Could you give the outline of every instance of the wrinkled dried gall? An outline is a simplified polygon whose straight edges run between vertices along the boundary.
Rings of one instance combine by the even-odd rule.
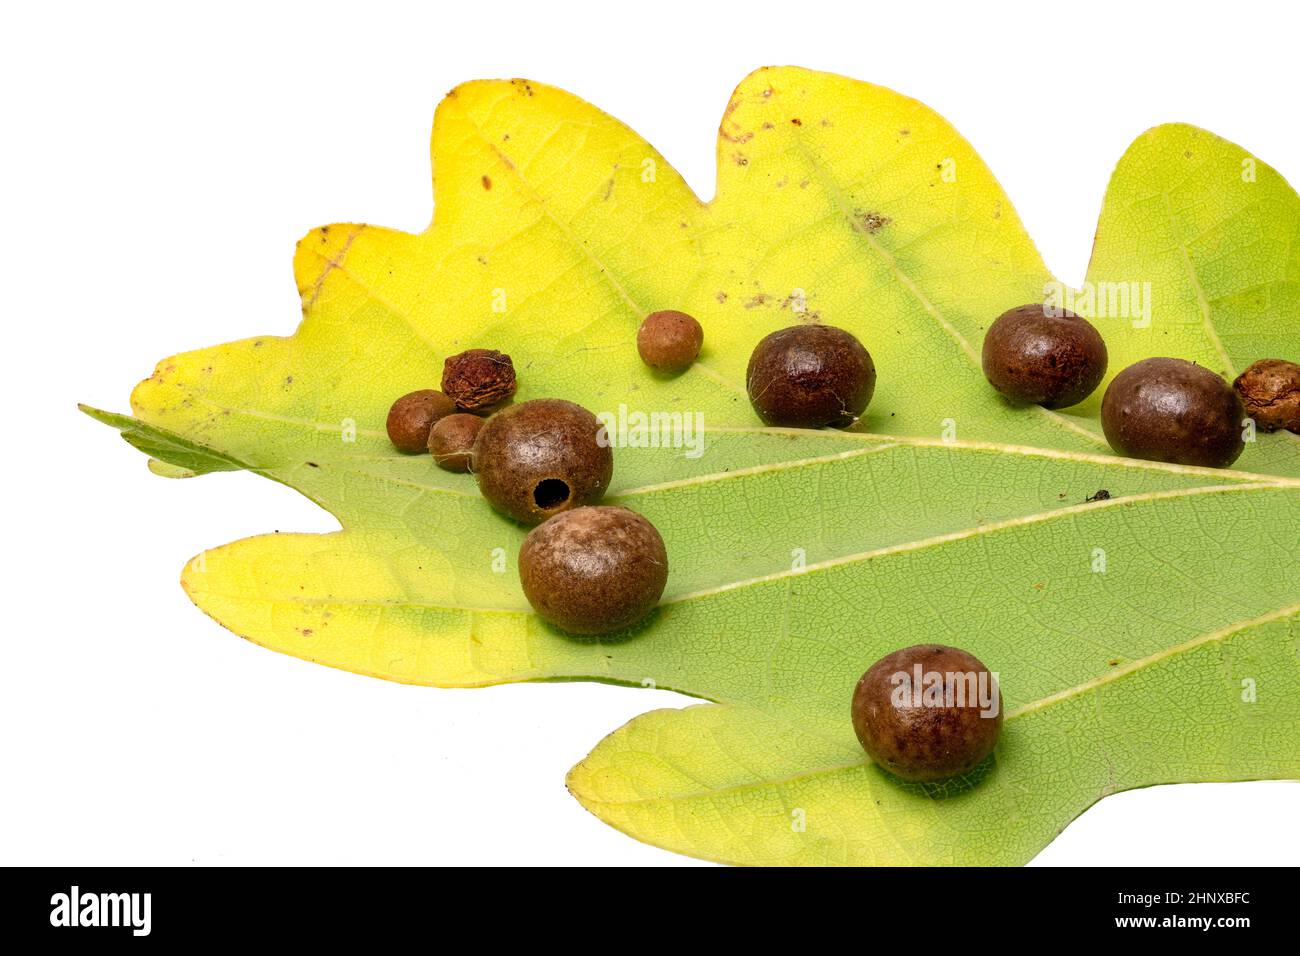
[[[1241,400],[1246,414],[1254,420],[1259,429],[1268,432],[1284,429],[1300,435],[1300,364],[1278,359],[1264,359],[1251,364],[1234,382],[1234,388]]]
[[[493,409],[511,397],[516,391],[516,373],[509,355],[491,349],[471,349],[445,359],[441,390],[463,411],[482,413]]]

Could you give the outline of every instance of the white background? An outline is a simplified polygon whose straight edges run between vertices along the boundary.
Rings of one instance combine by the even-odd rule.
[[[4,406],[3,640],[0,665],[0,862],[57,864],[236,863],[682,864],[691,861],[633,842],[591,817],[564,791],[563,773],[605,734],[646,709],[685,703],[672,694],[573,683],[445,692],[384,683],[282,657],[239,640],[194,609],[176,583],[183,561],[206,547],[269,530],[331,531],[334,519],[288,489],[242,473],[163,481],[115,433],[75,413],[75,401],[126,411],[129,388],[165,355],[258,333],[288,334],[301,314],[289,267],[293,244],[310,226],[360,220],[418,232],[431,218],[428,140],[433,109],[444,92],[466,78],[523,76],[567,87],[629,123],[661,150],[702,196],[713,194],[715,130],[732,87],[755,66],[794,62],[888,85],[936,107],[970,139],[1002,181],[1055,274],[1070,283],[1082,280],[1104,187],[1113,165],[1134,136],[1158,122],[1188,120],[1236,141],[1300,182],[1296,23],[1279,4],[1083,4],[1070,8],[791,2],[460,3],[411,5],[311,2],[307,4],[101,5],[10,8],[2,30]],[[1300,852],[1294,783],[1160,787],[1110,797],[1075,822],[1035,861],[1041,864],[1292,863]]]

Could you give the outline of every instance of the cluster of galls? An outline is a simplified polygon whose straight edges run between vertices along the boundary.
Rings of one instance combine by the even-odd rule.
[[[1247,415],[1264,431],[1285,428],[1300,433],[1300,365],[1277,359],[1264,359],[1253,364],[1229,386],[1222,377],[1203,367],[1178,358],[1152,357],[1134,363],[1115,376],[1102,397],[1101,418],[1104,433],[1114,452],[1131,458],[1210,467],[1227,467],[1243,452]],[[1101,336],[1089,322],[1073,314],[1033,304],[1011,309],[1000,316],[986,332],[981,361],[987,380],[1004,396],[1017,404],[1035,404],[1054,409],[1079,404],[1095,390],[1107,371],[1107,351]]]
[[[1132,364],[1111,381],[1100,404],[1103,431],[1114,452],[1131,458],[1210,467],[1227,467],[1243,452],[1247,416],[1264,432],[1283,428],[1300,434],[1300,365],[1279,359],[1262,359],[1249,367],[1230,385],[1212,371],[1180,358],[1153,357]],[[807,428],[849,426],[858,420],[871,400],[877,375],[870,354],[851,333],[831,326],[809,324],[778,330],[760,341],[749,362],[746,388],[755,411],[766,425]],[[1072,313],[1033,303],[1008,310],[992,323],[983,342],[982,365],[986,378],[997,391],[1015,404],[1036,404],[1053,410],[1076,405],[1088,398],[1106,376],[1108,357],[1105,343],[1094,325]]]
[[[390,409],[386,428],[394,446],[409,453],[429,451],[440,468],[472,472],[485,499],[501,514],[532,527],[519,552],[519,574],[524,593],[541,618],[563,630],[578,635],[606,634],[624,630],[642,620],[657,605],[667,581],[667,553],[662,537],[648,520],[626,508],[598,505],[613,476],[613,451],[602,426],[592,413],[571,401],[544,398],[511,405],[517,377],[508,354],[476,348],[446,359],[441,391],[424,389],[400,397]],[[647,347],[668,346],[671,353],[664,362],[680,360],[681,347],[661,333],[647,337]],[[689,328],[673,320],[669,333]]]
[[[628,509],[598,505],[612,479],[613,451],[599,421],[583,407],[557,398],[510,404],[517,381],[509,355],[476,348],[446,359],[441,390],[414,391],[395,402],[388,416],[388,435],[400,451],[430,451],[440,468],[473,472],[482,495],[498,512],[532,527],[519,552],[522,591],[540,617],[566,632],[583,635],[609,634],[634,626],[655,608],[666,586],[668,563],[664,541],[650,521]],[[1230,386],[1216,374],[1189,361],[1151,357],[1127,368],[1112,380],[1101,403],[1102,429],[1115,451],[1128,457],[1202,466],[1228,466],[1243,451],[1243,417],[1248,411],[1260,428],[1300,430],[1300,366],[1278,360],[1257,361]],[[856,735],[877,764],[896,776],[919,783],[971,772],[993,752],[1002,724],[1000,692],[984,664],[963,650],[940,645],[919,645],[888,654],[864,674],[853,695],[851,714]],[[872,397],[877,375],[871,356],[858,339],[841,328],[811,323],[777,330],[759,341],[749,360],[745,384],[752,407],[765,425],[797,428],[846,427],[860,420]],[[1035,304],[1009,309],[990,326],[983,343],[982,366],[989,383],[1009,401],[1055,409],[1085,401],[1106,375],[1107,349],[1099,332],[1083,318]],[[703,329],[691,315],[668,309],[647,316],[635,338],[641,360],[658,375],[676,375],[695,363],[703,345]],[[897,676],[914,673],[957,675],[991,682],[998,699],[991,709],[979,700],[897,701]]]
[[[398,450],[408,453],[431,453],[439,466],[447,470],[461,472],[468,470],[472,447],[485,417],[509,402],[516,389],[516,375],[510,357],[503,353],[486,349],[472,349],[445,359],[441,390],[423,389],[406,394],[393,403],[388,414],[386,427],[390,440]]]

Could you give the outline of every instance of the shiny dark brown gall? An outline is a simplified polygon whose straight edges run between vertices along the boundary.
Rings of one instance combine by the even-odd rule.
[[[1182,359],[1158,357],[1140,361],[1121,371],[1107,387],[1100,410],[1104,434],[1115,452],[1126,457],[1187,465],[1222,467],[1232,464],[1244,450],[1243,427],[1244,413],[1238,396],[1220,376],[1205,368]]]
[[[874,391],[876,372],[870,355],[857,338],[843,329],[822,325],[799,325],[773,332],[759,342],[749,361],[746,379],[748,396],[760,419],[769,426],[816,428],[827,426],[844,427],[853,423],[867,407]]]
[[[1039,303],[1012,308],[999,316],[986,332],[982,349],[982,366],[986,378],[997,391],[1014,403],[1039,405],[1053,409],[1076,405],[1092,393],[1104,377],[1107,367],[1107,349],[1099,333],[1089,322],[1067,311],[1052,312]]]

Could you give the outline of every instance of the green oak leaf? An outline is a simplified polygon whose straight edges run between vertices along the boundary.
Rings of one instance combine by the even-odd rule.
[[[294,263],[304,319],[294,336],[251,339],[167,358],[133,393],[131,417],[90,409],[172,477],[243,468],[291,486],[339,517],[339,533],[262,535],[206,552],[187,566],[182,582],[197,605],[233,631],[280,652],[386,679],[444,687],[578,679],[674,689],[712,703],[643,715],[609,737],[568,776],[572,793],[598,816],[641,840],[689,854],[736,863],[1019,863],[1104,794],[1160,782],[1300,777],[1300,441],[1288,433],[1258,434],[1231,471],[1118,459],[1100,435],[1097,398],[1062,412],[1012,407],[983,382],[977,354],[984,327],[1005,308],[1055,295],[1091,315],[1109,344],[1112,374],[1148,354],[1184,356],[1230,376],[1257,358],[1300,353],[1300,198],[1271,168],[1232,144],[1185,125],[1155,127],[1125,153],[1108,189],[1087,282],[1068,290],[1049,275],[1003,191],[966,141],[927,107],[880,87],[798,68],[756,71],[731,96],[719,131],[717,198],[702,204],[661,156],[623,125],[565,92],[528,81],[467,83],[438,107],[433,136],[435,222],[419,236],[348,223],[319,228],[300,241]],[[394,396],[439,382],[443,358],[468,347],[500,347],[515,358],[522,399],[561,396],[616,417],[675,412],[694,430],[669,448],[646,442],[618,448],[609,499],[647,515],[664,534],[672,565],[663,605],[633,632],[591,642],[564,637],[530,613],[514,569],[524,530],[493,513],[470,478],[392,450],[382,424]],[[887,650],[925,641],[960,644],[999,672],[1009,716],[996,755],[973,778],[924,787],[902,785],[869,764],[846,717],[853,681]],[[763,334],[803,320],[849,328],[870,348],[880,376],[864,421],[844,432],[760,428],[744,396],[744,363]],[[633,333],[646,312],[672,307],[696,314],[706,330],[701,361],[675,379],[652,375],[638,360]]]

